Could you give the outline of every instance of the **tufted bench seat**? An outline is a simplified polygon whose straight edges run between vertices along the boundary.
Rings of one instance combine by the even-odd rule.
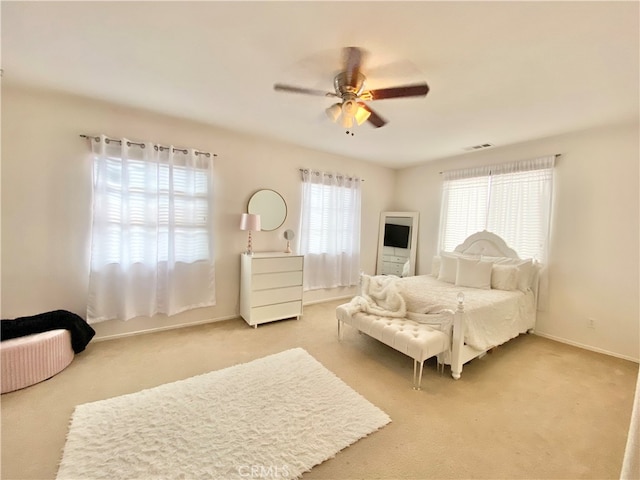
[[[424,360],[445,352],[449,351],[451,342],[449,335],[423,324],[404,318],[381,317],[376,315],[360,312],[350,315],[347,308],[347,303],[336,307],[336,316],[338,320],[338,337],[342,340],[342,323],[347,324],[414,359],[414,389],[420,389]]]

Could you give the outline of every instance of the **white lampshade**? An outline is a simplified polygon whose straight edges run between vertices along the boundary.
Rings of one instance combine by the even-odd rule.
[[[240,229],[246,231],[246,230],[253,231],[261,231],[261,222],[260,215],[256,214],[243,213],[241,217]]]
[[[326,113],[329,118],[334,122],[336,122],[340,115],[342,111],[340,103],[336,103],[330,107],[325,110]]]
[[[348,100],[342,103],[342,110],[343,116],[354,118],[352,117],[356,114],[358,107],[358,106],[356,102],[352,100]]]
[[[343,116],[342,121],[342,126],[345,128],[351,128],[353,125],[353,118],[351,117]]]

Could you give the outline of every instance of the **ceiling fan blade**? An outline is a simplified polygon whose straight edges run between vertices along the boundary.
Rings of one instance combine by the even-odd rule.
[[[346,47],[344,50],[344,69],[346,76],[347,85],[354,87],[358,77],[365,54],[364,50],[357,47]]]
[[[358,104],[370,113],[370,115],[367,120],[374,126],[377,128],[384,126],[387,122],[367,105],[359,102]]]
[[[318,96],[331,97],[336,97],[337,95],[332,92],[328,92],[320,90],[304,88],[282,84],[274,84],[274,90],[279,91],[312,95]]]
[[[361,97],[367,100],[379,100],[383,99],[407,97],[420,96],[426,96],[429,91],[429,87],[425,82],[420,84],[410,85],[395,87],[372,90],[363,93]]]

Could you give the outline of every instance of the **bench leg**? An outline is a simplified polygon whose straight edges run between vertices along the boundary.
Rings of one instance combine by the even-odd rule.
[[[437,370],[438,372],[441,376],[444,375],[445,365],[444,361],[442,357],[442,354],[438,354],[437,359]]]
[[[414,359],[414,368],[413,389],[416,390],[421,390],[421,384],[423,369],[424,362],[420,362]]]

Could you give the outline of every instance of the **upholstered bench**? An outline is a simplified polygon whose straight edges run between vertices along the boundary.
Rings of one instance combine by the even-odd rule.
[[[363,312],[359,312],[352,315],[348,314],[347,303],[337,307],[336,312],[338,323],[338,338],[342,340],[342,323],[347,324],[414,359],[414,389],[420,390],[424,361],[427,359],[445,352],[449,351],[451,342],[449,335],[426,325],[404,318],[381,317]]]
[[[1,394],[24,388],[45,380],[59,373],[69,365],[74,358],[74,351],[72,347],[70,331],[65,329],[57,329],[6,340],[0,342],[1,364]]]

